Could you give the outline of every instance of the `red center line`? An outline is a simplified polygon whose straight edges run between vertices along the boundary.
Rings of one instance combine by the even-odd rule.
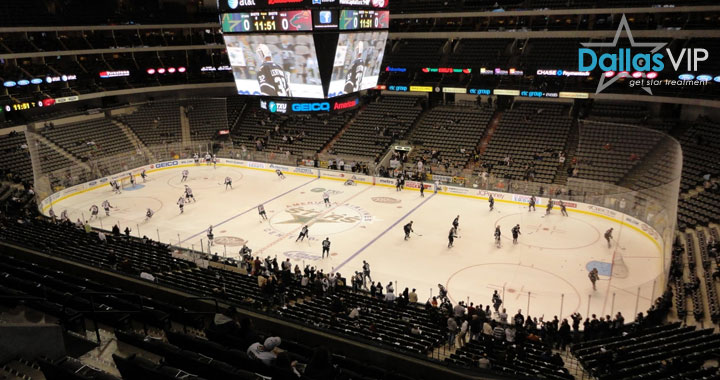
[[[319,218],[323,216],[341,206],[344,205],[351,200],[356,197],[368,190],[372,188],[372,186],[367,186],[365,189],[355,194],[341,203],[338,203],[334,206],[320,213],[311,219],[307,224],[308,226],[312,226]],[[270,248],[279,242],[284,240],[288,237],[294,235],[298,231],[302,229],[303,225],[302,224],[298,227],[288,232],[266,246],[262,248],[258,251],[259,254]]]

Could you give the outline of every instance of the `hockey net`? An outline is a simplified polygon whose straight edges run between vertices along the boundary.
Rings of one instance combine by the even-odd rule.
[[[614,255],[611,272],[612,272],[612,277],[623,278],[627,278],[629,275],[629,270],[623,258],[622,249],[618,247]]]

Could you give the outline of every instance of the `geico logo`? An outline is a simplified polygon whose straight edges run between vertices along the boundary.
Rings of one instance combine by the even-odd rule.
[[[330,111],[330,104],[327,102],[323,102],[321,103],[296,103],[292,105],[292,110],[296,112],[324,111]]]
[[[168,162],[160,163],[155,165],[156,168],[160,168],[176,166],[180,163],[177,161],[170,161],[172,162]]]

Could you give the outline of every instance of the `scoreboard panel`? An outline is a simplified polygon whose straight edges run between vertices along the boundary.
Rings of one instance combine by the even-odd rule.
[[[351,7],[374,8],[387,8],[389,4],[388,0],[218,0],[218,8],[221,13],[226,12],[234,12],[252,9],[256,9],[271,8],[275,9],[282,8],[289,9],[287,8],[330,7]]]
[[[383,10],[342,10],[340,14],[340,30],[346,30],[389,29],[389,11]]]
[[[307,32],[313,30],[312,19],[312,13],[308,10],[294,10],[292,11],[268,11],[229,13],[222,14],[221,21],[222,31],[228,33],[265,32]]]

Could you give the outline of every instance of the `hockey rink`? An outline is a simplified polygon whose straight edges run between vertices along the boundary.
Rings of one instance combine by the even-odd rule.
[[[186,205],[182,215],[176,203],[184,191],[180,168],[150,172],[145,183],[138,177],[135,189],[126,184],[121,194],[114,194],[109,185],[78,193],[56,202],[53,207],[57,216],[66,209],[72,221],[90,218],[89,208],[108,200],[113,207],[108,217],[100,208],[100,218],[90,224],[109,230],[115,224],[132,228],[132,236],[144,236],[184,247],[208,251],[206,230],[212,224],[216,241],[210,252],[237,258],[240,247],[246,242],[256,256],[276,256],[280,262],[289,257],[294,263],[312,265],[327,272],[338,271],[345,276],[361,270],[364,259],[370,263],[372,279],[386,285],[391,281],[396,284],[396,295],[406,287],[416,288],[421,302],[436,294],[438,282],[446,286],[453,301],[468,301],[487,306],[494,290],[499,290],[510,317],[522,308],[523,314],[548,319],[556,315],[562,319],[577,311],[586,317],[588,312],[600,316],[622,312],[628,322],[633,320],[636,312],[645,311],[659,294],[653,289],[655,278],[662,278],[663,258],[658,246],[641,230],[621,226],[619,222],[570,209],[569,217],[561,216],[558,206],[545,218],[545,206],[538,205],[536,212],[528,212],[527,206],[498,201],[491,213],[486,200],[435,193],[426,189],[424,199],[417,190],[396,191],[394,187],[364,185],[346,186],[342,180],[320,179],[310,176],[289,175],[281,180],[272,170],[203,165],[189,167],[189,184],[197,201]],[[448,248],[448,234],[452,221],[459,214],[460,219],[459,237],[452,248]],[[627,276],[612,276],[611,263],[620,259],[625,263]],[[321,239],[331,238],[331,258],[321,259]],[[610,227],[615,227],[616,244],[610,249],[602,235]],[[594,291],[588,277],[588,270],[597,267],[601,276]],[[513,245],[510,230],[516,223],[522,227],[518,245]],[[405,242],[402,226],[413,220],[415,233]],[[495,246],[493,234],[496,225],[500,225],[503,235],[501,249]],[[309,240],[295,242],[302,225],[309,225]],[[262,222],[255,207],[264,204],[269,220]],[[323,205],[322,193],[330,192],[331,206]],[[233,189],[225,189],[224,178],[230,176],[233,181]],[[144,217],[148,207],[156,213],[149,221]]]

